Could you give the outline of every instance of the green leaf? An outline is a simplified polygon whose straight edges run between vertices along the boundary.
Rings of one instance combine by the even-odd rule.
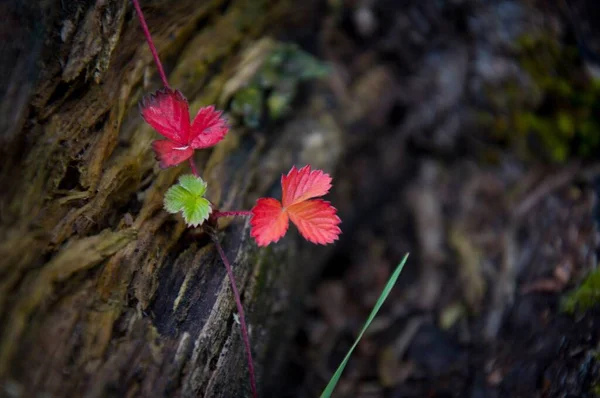
[[[164,207],[166,211],[172,214],[175,214],[182,210],[187,199],[190,193],[186,189],[179,185],[174,185],[166,192],[164,200]]]
[[[192,194],[198,196],[202,196],[206,193],[207,185],[202,179],[191,174],[187,174],[183,175],[179,178],[179,184],[181,186]]]
[[[182,211],[184,219],[187,225],[195,227],[202,224],[206,220],[207,220],[212,210],[209,201],[204,198],[199,197],[192,200],[186,203]]]
[[[386,285],[371,312],[358,337],[350,349],[320,396],[322,398],[329,398],[334,390],[352,353],[358,344],[367,329],[368,328],[386,299],[396,282],[408,258],[408,254],[407,253],[394,272],[390,277]]]
[[[187,225],[195,227],[202,224],[209,216],[212,211],[211,205],[209,201],[203,197],[206,191],[207,185],[201,178],[193,175],[182,175],[177,184],[173,186],[166,192],[164,202],[164,207],[167,212],[174,214],[181,212]]]

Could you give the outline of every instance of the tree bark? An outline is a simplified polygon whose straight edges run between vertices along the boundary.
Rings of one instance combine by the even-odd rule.
[[[181,219],[162,211],[163,195],[187,166],[160,171],[149,148],[157,134],[140,119],[137,104],[142,97],[161,86],[132,6],[127,0],[67,2],[32,1],[2,4],[7,21],[0,29],[3,40],[0,103],[1,140],[0,317],[0,384],[6,394],[25,397],[43,393],[53,396],[181,396],[232,397],[249,395],[247,366],[229,283],[213,245],[201,229],[187,230]],[[227,104],[222,94],[228,82],[247,79],[241,61],[256,40],[275,31],[289,20],[294,3],[284,0],[142,1],[142,5],[172,86],[181,90],[190,100],[191,113],[208,103]],[[195,156],[202,176],[209,184],[208,198],[223,210],[248,209],[261,195],[277,193],[278,177],[294,164],[307,164],[332,170],[342,146],[336,123],[325,106],[310,96],[278,130],[233,128],[222,143]],[[247,315],[261,392],[274,380],[294,324],[299,300],[320,265],[314,248],[300,242],[295,235],[274,246],[259,251],[249,236],[248,220],[233,220],[220,224],[222,244],[234,267]],[[306,140],[306,132],[318,132],[319,140]],[[318,146],[327,145],[327,157]]]

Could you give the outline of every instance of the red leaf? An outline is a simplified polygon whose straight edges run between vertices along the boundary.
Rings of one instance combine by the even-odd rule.
[[[165,88],[156,92],[143,100],[141,104],[141,114],[145,121],[152,126],[155,130],[166,138],[182,146],[188,146],[190,126],[189,107],[187,101],[180,91]]]
[[[252,209],[251,230],[251,236],[254,237],[259,246],[265,246],[272,242],[277,242],[285,233],[289,226],[289,222],[287,212],[283,211],[281,203],[277,200],[272,198],[260,198]]]
[[[156,140],[151,144],[156,154],[157,159],[161,168],[167,168],[178,164],[190,158],[193,154],[193,149],[188,146],[181,147],[179,144],[166,140]]]
[[[141,104],[141,114],[145,121],[169,141],[153,141],[153,147],[160,162],[160,166],[164,168],[176,165],[186,160],[193,154],[193,150],[210,147],[222,140],[228,131],[228,127],[225,120],[221,116],[221,112],[215,110],[214,106],[201,108],[190,126],[189,108],[187,100],[180,91],[164,88],[144,99]]]
[[[341,232],[339,225],[342,220],[336,215],[337,210],[327,202],[321,199],[307,200],[312,198],[326,194],[331,187],[331,177],[319,170],[311,171],[310,166],[306,166],[299,170],[293,167],[287,175],[281,177],[283,196],[283,204],[272,198],[260,198],[252,210],[251,228],[251,235],[256,241],[259,246],[265,246],[280,239],[287,231],[289,223],[288,218],[295,224],[304,238],[311,242],[319,244],[327,244],[337,240]]]
[[[328,202],[321,199],[316,199],[298,203],[291,206],[287,209],[290,219],[297,227],[302,236],[307,240],[313,243],[325,245],[335,241],[341,233],[339,226],[341,220],[336,214],[337,210]]]
[[[282,190],[282,202],[284,207],[288,207],[294,204],[308,199],[325,195],[331,187],[331,178],[328,174],[324,173],[320,170],[311,170],[310,164],[298,170],[294,165],[287,176],[282,176],[281,180]]]
[[[222,112],[215,110],[214,106],[207,106],[209,107],[204,107],[199,110],[192,124],[190,132],[190,144],[195,149],[207,148],[213,146],[223,139],[228,130],[226,120],[221,117]]]

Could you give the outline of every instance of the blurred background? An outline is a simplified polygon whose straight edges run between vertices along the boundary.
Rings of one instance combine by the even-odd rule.
[[[293,359],[288,362],[289,396],[316,396],[352,343],[394,267],[408,251],[412,256],[381,314],[358,347],[337,390],[341,397],[590,397],[599,395],[597,354],[599,317],[592,304],[600,286],[591,280],[577,290],[588,275],[596,273],[600,246],[598,201],[600,192],[600,99],[596,74],[600,33],[597,24],[600,4],[593,1],[426,1],[358,0],[329,2],[314,30],[320,32],[314,50],[333,67],[326,80],[343,109],[346,147],[335,173],[336,181],[332,200],[341,210],[343,235],[308,298],[300,331],[296,334]]]
[[[600,397],[600,270],[600,71],[600,3],[596,0],[355,0],[166,2],[141,1],[172,85],[183,90],[193,109],[212,103],[225,110],[234,127],[223,144],[196,156],[213,202],[225,209],[249,208],[260,195],[278,195],[278,177],[293,164],[311,164],[333,174],[334,186],[327,198],[339,209],[343,234],[335,245],[317,249],[293,236],[258,254],[242,221],[224,225],[224,241],[245,291],[258,363],[264,366],[265,397],[317,397],[354,341],[389,276],[406,253],[411,254],[399,282],[354,353],[335,393],[339,397]],[[15,1],[0,3],[0,128],[0,221],[0,259],[0,380],[8,396],[29,396],[32,391],[64,396],[238,396],[226,389],[246,383],[245,365],[231,315],[233,304],[217,301],[225,274],[200,230],[185,232],[181,221],[162,212],[162,194],[184,168],[159,172],[149,148],[156,134],[141,122],[136,103],[160,84],[131,5],[126,1]],[[205,329],[211,321],[225,329]]]

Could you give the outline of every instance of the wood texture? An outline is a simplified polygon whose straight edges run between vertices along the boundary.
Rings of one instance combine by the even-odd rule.
[[[44,393],[54,396],[179,396],[234,397],[248,394],[246,363],[228,280],[212,244],[201,229],[187,230],[180,219],[162,211],[162,195],[187,166],[159,171],[149,146],[158,135],[140,119],[137,104],[142,97],[160,86],[132,6],[125,0],[73,2],[31,2],[3,4],[9,22],[0,33],[16,38],[12,45],[2,49],[4,91],[0,92],[1,139],[0,318],[0,386],[7,395],[24,397]],[[192,113],[205,104],[217,102],[227,82],[244,77],[239,65],[242,53],[261,37],[276,31],[286,20],[291,3],[283,0],[154,1],[141,2],[172,85],[182,90],[189,100]],[[292,117],[274,131],[234,128],[216,148],[196,154],[200,172],[209,185],[208,198],[223,210],[249,208],[259,196],[277,192],[278,177],[295,163],[333,169],[342,144],[334,117],[311,95]],[[259,251],[249,238],[248,224],[241,219],[222,223],[222,244],[234,267],[246,310],[262,390],[274,376],[293,326],[298,301],[319,266],[315,250],[292,236],[276,246]],[[317,134],[319,140],[307,140],[308,133]],[[327,157],[318,146],[329,145]]]

